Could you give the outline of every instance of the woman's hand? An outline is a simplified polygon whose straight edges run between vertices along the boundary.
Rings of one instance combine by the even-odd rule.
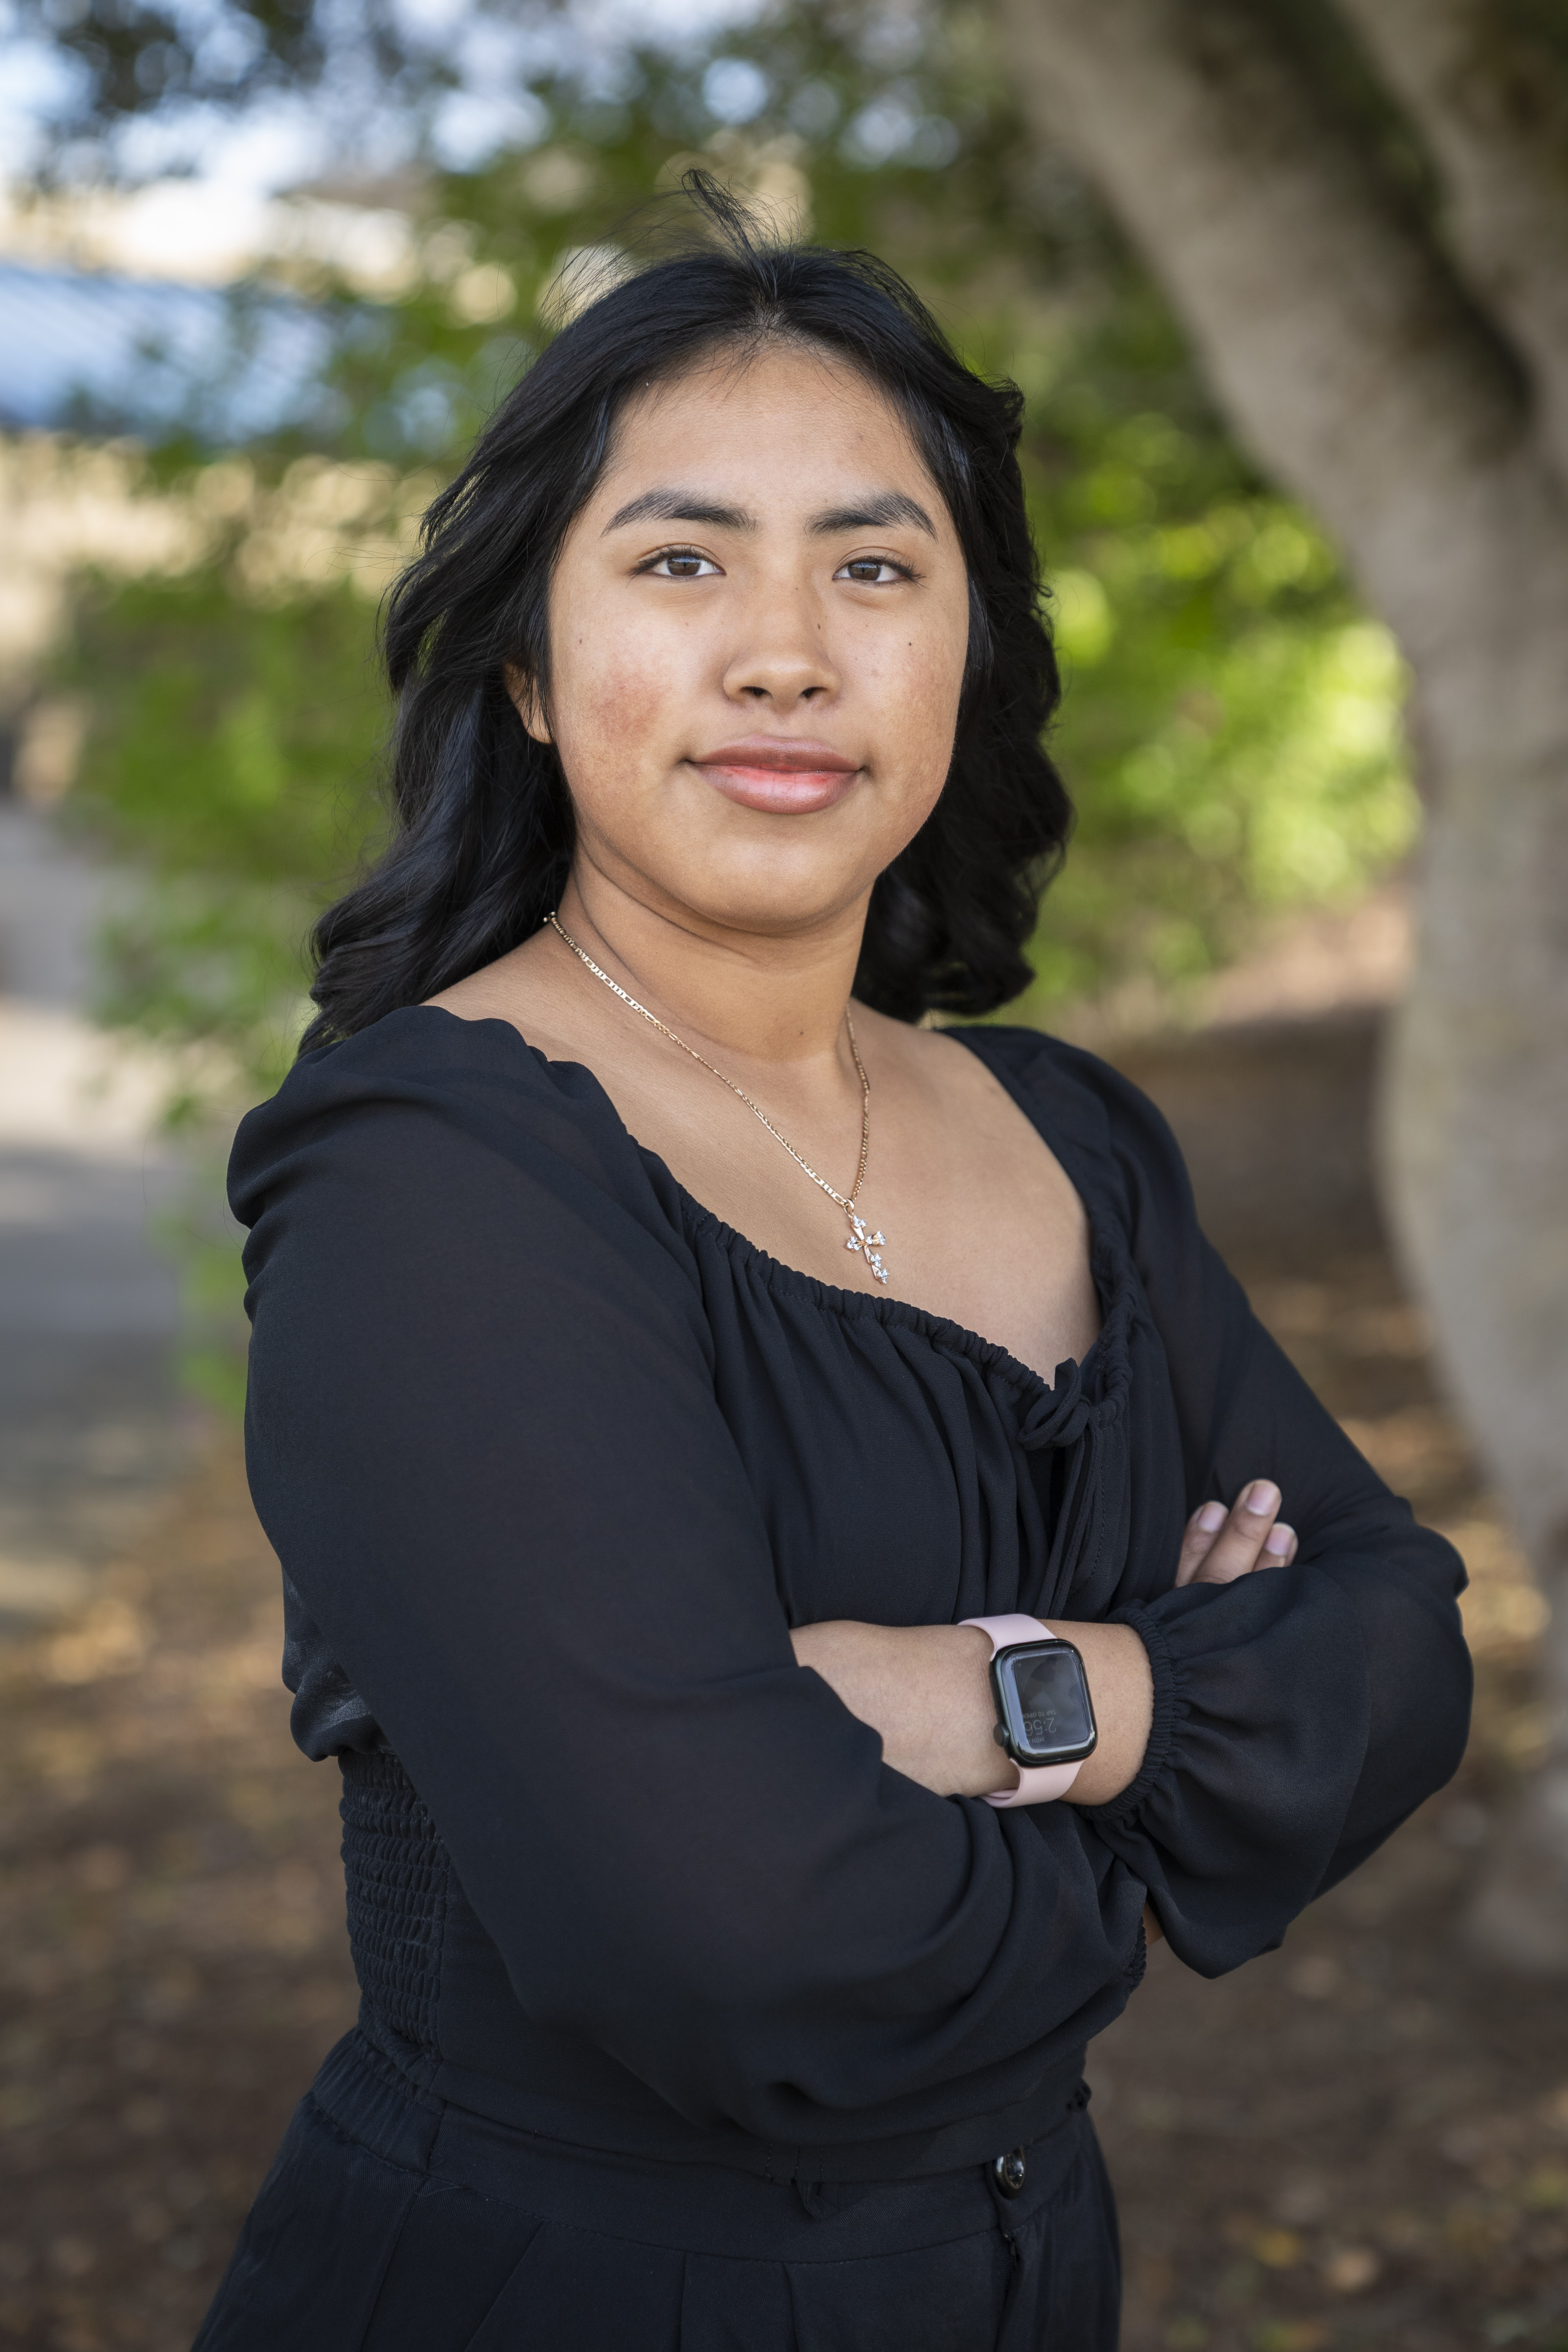
[[[1291,1564],[1298,1550],[1295,1530],[1277,1518],[1283,1501],[1279,1488],[1267,1479],[1248,1483],[1228,1513],[1217,1500],[1202,1505],[1187,1523],[1174,1583],[1179,1587],[1196,1582],[1225,1584],[1261,1569]]]

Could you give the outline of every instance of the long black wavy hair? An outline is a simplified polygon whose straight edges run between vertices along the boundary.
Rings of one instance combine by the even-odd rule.
[[[953,756],[942,795],[919,832],[874,885],[855,987],[860,1001],[904,1021],[932,1009],[978,1015],[1016,997],[1032,976],[1022,952],[1071,824],[1071,803],[1041,740],[1060,696],[1016,453],[1024,404],[1014,384],[988,383],[963,366],[913,290],[872,255],[766,240],[727,194],[696,173],[685,184],[696,234],[590,302],[553,339],[495,413],[464,467],[425,516],[420,552],[391,588],[384,614],[384,655],[397,708],[391,775],[395,835],[376,866],[322,917],[314,932],[316,1013],[300,1050],[330,1043],[454,983],[531,936],[559,900],[574,853],[574,810],[556,751],[527,734],[503,680],[510,664],[549,698],[549,584],[564,533],[597,483],[626,399],[727,349],[743,355],[779,339],[814,345],[852,365],[900,409],[954,520],[971,583],[969,646]]]

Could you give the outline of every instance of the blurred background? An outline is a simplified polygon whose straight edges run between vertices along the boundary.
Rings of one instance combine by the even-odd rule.
[[[1068,1033],[1124,1066],[1175,1121],[1208,1223],[1274,1330],[1381,1471],[1466,1552],[1480,1707],[1461,1779],[1269,1957],[1213,1986],[1159,1952],[1132,2010],[1094,2053],[1095,2108],[1124,2208],[1130,2352],[1305,2352],[1337,2345],[1568,2347],[1568,1810],[1558,1801],[1566,1668],[1545,1636],[1568,1517],[1554,1446],[1508,1434],[1563,1423],[1565,1010],[1568,729],[1555,677],[1568,608],[1568,12],[1555,0],[565,0],[556,7],[396,0],[5,0],[0,62],[0,2342],[68,2352],[186,2346],[289,2111],[353,2009],[336,1856],[335,1780],[289,1746],[275,1564],[247,1507],[237,1431],[246,1327],[220,1171],[237,1115],[279,1083],[303,1021],[308,924],[382,837],[376,604],[478,424],[563,315],[638,249],[637,210],[701,163],[780,228],[877,250],[910,277],[969,361],[1026,392],[1023,460],[1068,686],[1056,746],[1080,814],[1015,1018]]]

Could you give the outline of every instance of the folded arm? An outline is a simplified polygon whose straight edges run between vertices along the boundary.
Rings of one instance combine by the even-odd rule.
[[[850,1621],[827,1621],[794,1629],[791,1639],[798,1664],[815,1669],[854,1716],[879,1733],[886,1764],[939,1795],[981,1797],[1016,1784],[1016,1769],[997,1748],[989,1644],[978,1629],[963,1625],[891,1627]],[[1129,1625],[1041,1620],[1047,1630],[1073,1643],[1084,1662],[1099,1737],[1064,1801],[1091,1808],[1109,1803],[1133,1784],[1143,1764],[1152,1721],[1152,1681],[1145,1644]],[[1174,1580],[1179,1587],[1194,1582],[1227,1583],[1267,1566],[1288,1565],[1297,1550],[1294,1530],[1279,1521],[1279,1492],[1269,1481],[1249,1481],[1228,1513],[1216,1504],[1201,1507],[1188,1523]]]

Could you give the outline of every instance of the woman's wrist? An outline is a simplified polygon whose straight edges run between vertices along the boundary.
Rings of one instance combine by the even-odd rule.
[[[816,1670],[853,1714],[880,1733],[887,1764],[941,1795],[985,1796],[1015,1784],[1016,1769],[995,1744],[995,1705],[989,1675],[990,1643],[974,1626],[882,1627],[855,1621],[831,1621],[797,1629],[792,1636],[798,1663]],[[1044,1621],[1048,1631],[1072,1643],[1083,1661],[1098,1727],[1098,1746],[1081,1766],[1066,1801],[1089,1807],[1109,1802],[1132,1782],[1142,1766],[1152,1722],[1152,1677],[1144,1646],[1131,1626]]]

